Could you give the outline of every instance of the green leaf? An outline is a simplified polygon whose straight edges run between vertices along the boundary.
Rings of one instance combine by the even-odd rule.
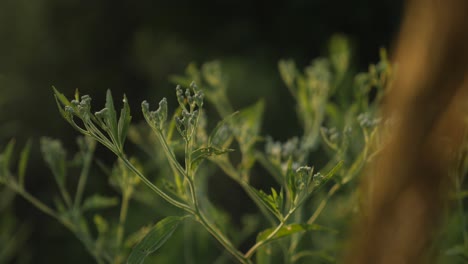
[[[64,94],[60,92],[53,86],[52,86],[54,93],[55,96],[59,103],[60,102],[63,106],[67,106],[71,105],[70,101],[68,100]]]
[[[13,152],[16,140],[15,139],[11,139],[5,148],[4,152],[2,154],[2,161],[0,165],[1,165],[2,172],[2,176],[6,177],[9,176],[10,172],[9,170]]]
[[[195,168],[205,159],[209,157],[214,156],[220,155],[234,151],[231,149],[221,149],[214,147],[202,147],[192,152],[192,167]]]
[[[82,208],[83,211],[89,210],[102,209],[117,206],[120,200],[116,197],[108,197],[97,194],[94,195],[89,197],[85,199]]]
[[[327,182],[329,180],[337,173],[344,163],[344,161],[342,160],[340,161],[328,172],[324,178],[324,181],[322,182]]]
[[[468,257],[468,248],[461,244],[462,245],[457,245],[451,248],[446,250],[445,253],[447,255],[452,256],[454,255]]]
[[[96,214],[93,219],[97,230],[100,235],[107,233],[107,232],[109,229],[109,224],[106,220],[105,218],[98,214]]]
[[[158,249],[169,239],[180,223],[183,217],[170,216],[165,218],[157,223],[152,229],[133,249],[127,261],[128,264],[139,264],[143,263],[145,258],[152,253]]]
[[[201,71],[205,80],[212,88],[217,89],[224,89],[225,87],[223,84],[223,76],[221,68],[219,61],[212,61],[210,62],[204,63],[201,68]]]
[[[109,110],[107,110],[108,112],[106,117],[108,124],[106,125],[108,125],[112,134],[116,137],[118,137],[117,122],[116,113],[113,101],[112,95],[110,89],[108,89],[106,95],[106,99],[105,108]]]
[[[264,101],[260,100],[255,104],[242,110],[238,114],[233,117],[231,122],[232,126],[232,130],[234,135],[240,146],[241,152],[245,153],[249,152],[253,145],[258,139],[258,135],[260,130],[262,118],[264,110]]]
[[[24,186],[24,181],[26,169],[30,153],[31,145],[32,145],[31,140],[28,140],[28,141],[25,146],[22,150],[20,154],[20,158],[18,164],[18,174],[19,182],[20,186]]]
[[[151,227],[152,226],[144,226],[142,227],[133,233],[127,236],[127,237],[124,244],[126,248],[132,248],[140,241],[144,238],[146,234],[150,231]]]
[[[189,87],[192,81],[192,79],[184,76],[177,75],[173,75],[169,77],[169,81],[172,83],[180,85],[183,87]]]
[[[267,244],[262,247],[258,248],[258,249],[255,255],[256,255],[256,263],[259,264],[269,264],[273,262],[272,259],[273,255],[272,253],[273,249],[271,244]]]
[[[337,34],[333,36],[330,40],[329,45],[330,60],[334,69],[338,75],[342,75],[348,70],[351,57],[351,49],[349,41],[345,36]]]
[[[278,64],[278,68],[282,79],[285,84],[292,94],[295,97],[297,93],[294,84],[296,78],[297,72],[296,66],[294,61],[292,60],[280,60]]]
[[[316,231],[323,230],[330,231],[334,231],[334,230],[318,225],[314,224],[310,225],[306,224],[289,224],[291,225],[287,225],[283,226],[272,238],[269,239],[273,240],[281,238],[292,235],[299,232]],[[257,242],[265,240],[271,235],[276,228],[270,228],[260,232],[257,236]]]
[[[269,195],[261,190],[258,190],[254,188],[249,186],[249,187],[257,196],[261,202],[263,206],[269,210],[276,217],[281,220],[283,217],[282,213],[283,201],[284,200],[282,191],[278,194],[272,187],[271,189],[272,193],[273,194]]]
[[[230,115],[226,117],[218,123],[211,133],[208,140],[210,146],[213,146],[223,148],[228,148],[231,144],[233,137],[232,131],[230,127],[230,123],[234,116],[235,116],[240,112],[235,112]]]
[[[69,122],[71,122],[72,115],[64,110],[64,106],[69,106],[71,105],[70,101],[66,98],[64,94],[60,93],[54,86],[52,86],[54,93],[54,95],[59,112],[63,118]]]
[[[66,170],[66,152],[62,145],[60,141],[49,138],[44,137],[40,139],[40,145],[42,154],[44,159],[51,170],[59,186],[65,186]]]
[[[127,97],[124,95],[123,99],[123,103],[124,103],[122,108],[118,123],[118,132],[119,142],[121,145],[123,147],[127,134],[131,119],[130,110]]]

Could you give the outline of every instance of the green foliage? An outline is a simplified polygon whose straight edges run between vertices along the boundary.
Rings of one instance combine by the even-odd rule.
[[[55,198],[55,208],[43,203],[26,191],[24,181],[30,143],[20,152],[17,173],[11,171],[14,141],[10,141],[0,156],[0,183],[67,227],[81,242],[98,263],[141,263],[145,261],[178,262],[228,263],[232,260],[241,263],[299,263],[307,261],[335,262],[341,249],[339,243],[350,216],[359,212],[353,180],[360,172],[364,165],[377,155],[384,142],[385,127],[377,129],[378,125],[389,123],[379,117],[378,106],[391,77],[392,70],[385,53],[381,51],[381,63],[369,66],[369,72],[354,74],[351,69],[350,43],[339,35],[330,41],[329,56],[315,60],[301,72],[292,60],[279,61],[279,72],[296,103],[296,111],[304,130],[284,142],[276,141],[270,136],[262,136],[262,121],[266,104],[262,99],[234,113],[227,97],[227,78],[219,62],[209,62],[198,68],[193,64],[188,65],[185,76],[173,76],[172,80],[180,84],[175,89],[175,100],[161,99],[155,111],[146,100],[141,103],[142,113],[147,125],[132,125],[128,99],[123,95],[123,106],[118,116],[111,92],[107,91],[105,107],[101,111],[91,112],[91,96],[78,94],[71,100],[54,88],[54,93],[59,112],[68,123],[86,137],[78,139],[79,150],[73,160],[69,160],[59,140],[41,138],[41,149],[45,162],[50,169],[59,189],[59,194]],[[217,174],[224,174],[238,184],[257,208],[257,213],[245,216],[241,226],[235,225],[227,212],[212,202],[208,185],[211,177],[223,177]],[[110,194],[85,194],[86,183],[94,157],[96,142],[100,143],[116,155],[117,160],[112,168],[97,160],[116,193]],[[132,218],[130,201],[157,212],[162,219],[150,229],[148,225],[152,218],[140,219],[130,227],[127,219]],[[262,175],[259,164],[277,183],[267,190],[255,186],[253,178]],[[130,158],[125,148],[127,137],[150,157]],[[222,120],[212,124],[206,121],[205,103],[213,105]],[[325,205],[346,199],[350,205],[344,213]],[[459,245],[447,251],[450,255],[464,255],[463,247]],[[69,168],[80,167],[77,182]],[[107,213],[119,206],[118,217],[112,217]],[[169,112],[171,101],[177,101],[173,114]],[[221,246],[222,250],[216,250],[210,236]],[[77,185],[73,196],[69,190],[72,183]],[[240,251],[241,245],[251,245],[246,252]],[[459,176],[466,172],[466,166],[460,166]],[[464,197],[461,189],[456,193],[460,200]],[[174,232],[182,224],[183,232]],[[167,243],[163,250],[157,250]]]
[[[151,230],[133,249],[128,259],[127,263],[132,264],[136,263],[137,264],[143,263],[145,258],[146,257],[161,247],[172,235],[179,225],[182,218],[180,217],[170,216],[158,222]]]

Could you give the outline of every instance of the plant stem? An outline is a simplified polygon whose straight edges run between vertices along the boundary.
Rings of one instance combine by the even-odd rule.
[[[57,220],[72,231],[73,231],[77,230],[74,224],[68,220],[61,217],[52,209],[48,206],[46,205],[26,191],[21,187],[19,187],[16,183],[12,182],[7,182],[7,186],[34,206],[42,212]]]
[[[130,191],[128,190],[124,190],[122,196],[122,201],[120,211],[119,219],[119,223],[117,229],[117,248],[119,251],[123,240],[125,229],[125,225],[127,217],[128,207],[129,202],[130,198]]]
[[[221,244],[223,245],[225,249],[235,257],[240,263],[245,264],[251,264],[251,261],[247,258],[243,256],[241,252],[238,251],[230,241],[229,239],[225,237],[221,231],[207,220],[203,213],[199,210],[197,210],[196,214],[196,218],[198,222],[204,226],[207,231]]]
[[[30,203],[43,213],[55,219],[76,235],[79,240],[83,243],[88,251],[94,258],[98,264],[104,263],[100,257],[94,249],[89,238],[83,238],[80,234],[79,227],[69,220],[65,218],[59,216],[53,209],[46,205],[26,191],[16,183],[11,181],[5,182],[8,187],[24,199]]]
[[[270,235],[266,238],[265,239],[258,242],[250,248],[246,254],[245,253],[245,258],[250,259],[258,248],[264,245],[272,240],[275,235],[279,232],[289,218],[294,212],[296,208],[292,208],[288,213],[283,219],[280,223]]]
[[[168,195],[152,183],[137,169],[134,166],[129,160],[122,155],[119,155],[119,157],[129,169],[135,173],[147,186],[159,195],[165,200],[171,204],[188,212],[194,214],[194,213],[193,209],[184,203],[178,201],[174,199]]]
[[[250,198],[252,200],[262,213],[272,225],[272,226],[276,225],[276,221],[268,211],[262,204],[262,203],[258,198],[252,191],[248,183],[243,180],[242,179],[241,175],[237,172],[229,162],[215,162],[227,175],[241,186]]]
[[[79,208],[82,198],[88,175],[89,175],[90,166],[92,161],[93,153],[94,149],[88,153],[87,152],[83,162],[83,166],[81,171],[77,188],[76,192],[75,197],[74,205],[75,209]]]

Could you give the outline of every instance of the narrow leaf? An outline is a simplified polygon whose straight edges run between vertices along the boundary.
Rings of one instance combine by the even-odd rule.
[[[60,103],[64,106],[67,106],[71,104],[70,102],[63,93],[59,92],[54,86],[52,86],[55,96]]]
[[[3,167],[0,169],[4,170],[2,172],[3,176],[8,176],[9,174],[10,163],[12,158],[12,155],[14,148],[16,140],[15,139],[11,139],[5,148],[5,149],[2,155],[2,164],[0,164]]]
[[[118,123],[118,131],[119,141],[121,145],[122,146],[123,146],[126,138],[131,119],[130,110],[128,103],[127,97],[124,95],[123,101],[124,105],[123,105]]]
[[[20,186],[24,186],[24,179],[27,165],[30,153],[31,145],[32,145],[31,140],[28,140],[28,141],[25,146],[22,150],[20,156],[20,158],[18,164],[18,174],[19,182]]]
[[[86,198],[83,204],[82,209],[84,211],[88,210],[101,209],[117,206],[119,202],[118,198],[114,197],[108,197],[96,194],[87,198]]]
[[[65,186],[66,170],[66,152],[62,145],[60,141],[49,138],[43,137],[45,138],[41,138],[40,143],[41,151],[44,159],[51,170],[59,186]]]
[[[107,90],[106,97],[106,101],[105,108],[107,108],[108,113],[106,118],[108,123],[107,125],[108,125],[113,135],[116,137],[118,136],[117,126],[117,122],[116,113],[113,101],[112,95],[110,90]]]
[[[342,166],[344,163],[344,161],[342,160],[338,162],[326,175],[324,180],[327,181],[333,177],[338,171]]]
[[[145,258],[152,253],[162,246],[171,236],[178,226],[183,218],[181,217],[171,216],[165,218],[157,223],[153,228],[133,249],[128,259],[127,264],[139,264],[143,263]]]

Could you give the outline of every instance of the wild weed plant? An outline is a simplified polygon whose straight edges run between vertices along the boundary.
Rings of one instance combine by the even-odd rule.
[[[104,109],[95,112],[91,108],[91,97],[77,92],[71,101],[54,87],[54,93],[60,114],[75,129],[84,136],[77,139],[79,150],[70,161],[60,141],[48,138],[41,139],[41,152],[59,190],[51,207],[29,193],[25,188],[26,168],[30,143],[20,152],[17,169],[12,171],[14,140],[10,141],[0,156],[0,183],[13,193],[20,196],[70,230],[82,243],[97,263],[142,263],[146,260],[192,263],[307,263],[313,259],[318,263],[335,263],[339,254],[346,223],[359,212],[358,194],[353,181],[365,165],[377,155],[383,144],[382,140],[386,126],[392,125],[390,120],[383,120],[379,117],[378,106],[392,75],[392,68],[383,49],[380,62],[370,66],[368,72],[356,74],[350,70],[351,57],[349,43],[342,36],[331,39],[328,57],[316,59],[301,72],[292,60],[279,61],[279,72],[296,103],[296,111],[303,130],[294,137],[282,143],[260,133],[265,104],[263,100],[234,112],[227,95],[227,79],[218,62],[205,63],[199,68],[190,63],[184,76],[174,76],[170,79],[177,84],[174,99],[162,98],[154,111],[147,100],[140,104],[147,125],[132,125],[129,101],[124,94],[120,114],[116,110],[112,94],[108,90]],[[210,201],[208,182],[214,175],[223,174],[239,185],[256,206],[257,213],[244,216],[241,226],[233,224],[225,212]],[[92,164],[102,168],[120,197],[109,197],[98,194],[84,196]],[[133,200],[165,215],[152,226],[147,225],[155,219],[144,219],[137,230],[127,231],[128,208]],[[268,189],[253,187],[252,180],[255,166],[261,165],[277,184]],[[460,153],[460,165],[454,177],[460,202],[459,214],[464,218],[462,182],[466,171],[466,155]],[[111,169],[93,157],[97,142],[115,154],[117,161]],[[210,130],[204,106],[206,102],[211,104],[222,119]],[[138,158],[130,156],[125,147],[128,138],[148,157]],[[67,182],[70,167],[79,168],[78,182],[72,193]],[[181,228],[179,247],[173,249],[166,247],[157,252]],[[104,208],[120,207],[117,219],[98,213]],[[453,248],[449,253],[460,255],[467,253],[466,244]],[[210,235],[222,249],[203,247]],[[161,255],[171,250],[175,253],[164,259]],[[161,198],[173,207],[159,203],[155,197]],[[326,162],[313,162],[319,154]],[[337,209],[326,210],[329,202]],[[326,213],[325,220],[319,224],[319,218]],[[245,250],[239,249],[246,243],[249,247]]]

